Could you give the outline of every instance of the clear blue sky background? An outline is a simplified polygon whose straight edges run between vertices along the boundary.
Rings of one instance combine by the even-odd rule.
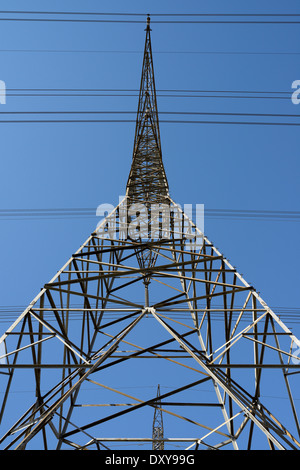
[[[180,203],[204,204],[206,208],[261,210],[299,210],[299,128],[294,126],[273,126],[198,124],[160,124],[164,162],[173,199]],[[65,208],[97,207],[101,203],[117,204],[119,195],[124,194],[131,162],[135,123],[11,124],[0,123],[1,149],[0,209]],[[300,78],[299,63],[299,25],[257,24],[152,24],[152,41],[157,89],[231,90],[292,92],[291,83]],[[0,79],[5,81],[7,89],[26,88],[90,88],[135,89],[139,87],[145,34],[143,24],[117,23],[74,23],[1,21],[0,38]],[[204,222],[207,235],[256,288],[271,307],[299,307],[299,221],[288,221],[208,219]],[[26,306],[95,228],[98,219],[70,219],[2,220],[0,233],[1,247],[1,306]],[[299,2],[261,1],[244,2],[162,1],[125,1],[102,2],[91,0],[53,1],[1,1],[1,10],[89,11],[162,13],[300,13]],[[293,105],[290,99],[158,98],[158,111],[233,112],[299,114],[300,106]],[[0,111],[136,111],[138,97],[27,97],[7,96],[6,105],[0,105]],[[294,331],[299,336],[300,325],[287,323]],[[298,122],[276,117],[273,121]],[[54,50],[58,52],[35,52],[31,50]],[[103,52],[61,52],[72,50]]]

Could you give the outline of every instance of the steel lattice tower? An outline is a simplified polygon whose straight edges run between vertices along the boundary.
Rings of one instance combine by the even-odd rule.
[[[248,449],[299,449],[299,423],[292,391],[297,390],[300,368],[297,354],[300,342],[287,327],[187,215],[171,198],[162,159],[150,34],[150,22],[148,18],[132,163],[124,198],[43,288],[24,311],[0,338],[1,424],[1,449],[111,449],[142,445],[151,450],[154,442],[151,426],[154,410],[161,409],[167,431],[162,439],[165,449]],[[153,385],[159,383],[162,391],[157,395]],[[34,389],[31,395],[20,391]]]

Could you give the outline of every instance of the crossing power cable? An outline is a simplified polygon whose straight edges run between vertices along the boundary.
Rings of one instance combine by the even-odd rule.
[[[296,307],[280,306],[282,307],[272,307],[273,311],[283,319],[291,323],[298,324],[300,323],[300,308]],[[5,306],[0,306],[0,323],[6,323],[17,317],[25,310],[26,306],[16,306],[9,305]],[[82,319],[82,312],[79,308],[83,307],[79,304],[69,306],[69,319],[78,320]],[[222,304],[214,307],[220,309],[212,312],[214,321],[222,321],[224,318],[224,311],[222,311]],[[168,315],[178,320],[183,320],[189,318],[189,312],[169,312]],[[118,312],[106,311],[106,319],[117,318],[123,313]],[[245,322],[252,315],[252,311],[247,311],[243,313],[243,315]],[[51,318],[53,315],[53,311],[49,310],[44,310],[44,316]],[[135,303],[143,305],[144,300],[136,300]],[[233,317],[238,316],[240,312],[233,313]],[[241,310],[242,306],[240,306]]]
[[[96,214],[96,208],[33,208],[23,209],[0,209],[0,220],[14,220],[19,219],[24,220],[29,218],[37,220],[41,218],[84,218],[99,217]],[[300,211],[278,210],[274,210],[226,209],[208,209],[204,208],[204,216],[211,218],[222,218],[250,220],[267,220],[300,221]],[[197,209],[192,207],[192,214],[194,218],[197,214]],[[199,215],[202,215],[201,210]]]
[[[141,24],[145,24],[145,20],[127,19],[115,19],[73,18],[27,18],[29,17],[21,18],[13,18],[1,17],[0,21],[5,22],[5,21],[10,22],[48,22],[71,23],[112,23]],[[273,24],[271,25],[278,24],[284,25],[291,24],[300,24],[300,21],[296,20],[272,20],[274,19],[268,21],[264,20],[237,20],[239,19],[231,20],[207,20],[209,19],[201,20],[183,20],[153,20],[150,24],[232,24]],[[289,16],[295,16],[294,14]]]
[[[51,92],[111,92],[139,92],[138,89],[112,88],[7,88],[6,91],[23,92],[40,92],[44,91]],[[157,92],[180,93],[229,93],[258,94],[289,94],[290,96],[291,91],[279,91],[269,90],[265,91],[257,90],[214,90],[194,89],[156,89]]]
[[[0,120],[0,124],[46,124],[55,123],[59,124],[86,123],[90,124],[93,123],[136,123],[136,120],[124,119],[58,119],[45,120],[45,119],[36,120],[32,119],[24,120],[4,120]],[[177,120],[160,120],[160,123],[175,124],[197,124],[220,125],[250,125],[273,126],[300,126],[300,123],[292,122],[273,122],[235,121],[221,121]]]
[[[172,50],[170,51],[155,51],[155,55],[160,54],[187,54],[228,55],[300,55],[300,52],[292,51],[226,51],[180,51]],[[0,52],[38,53],[106,53],[129,54],[142,54],[142,51],[134,50],[94,50],[88,49],[84,50],[76,49],[0,49]]]
[[[159,114],[162,115],[202,115],[225,116],[240,116],[263,117],[290,117],[295,118],[300,117],[300,114],[291,114],[269,113],[242,113],[220,112],[196,112],[190,111],[160,111]],[[19,114],[22,115],[41,115],[48,114],[52,115],[71,114],[122,114],[132,114],[136,115],[138,113],[135,111],[106,111],[90,110],[86,111],[82,110],[78,111],[73,110],[63,111],[62,110],[56,111],[42,111],[38,110],[36,111],[1,111],[0,115],[15,115]]]
[[[236,116],[244,116],[267,117],[300,117],[300,114],[290,114],[268,113],[242,113],[220,112],[209,112],[187,111],[160,111],[159,114],[172,115],[213,115]],[[82,110],[78,111],[74,110],[61,111],[63,110],[55,111],[42,111],[40,110],[34,111],[1,111],[0,115],[5,114],[11,115],[20,114],[35,114],[39,115],[40,114],[132,114],[136,115],[138,113],[135,111],[119,111],[115,110],[111,111],[97,110],[90,110],[86,111]]]
[[[185,17],[208,17],[206,16],[219,17],[263,17],[269,16],[272,17],[281,17],[300,16],[300,13],[214,13],[169,13],[153,13],[121,12],[99,12],[75,11],[36,11],[14,10],[1,10],[0,14],[24,14],[67,15],[78,15],[101,16],[140,16],[171,17],[176,17],[180,16]]]
[[[291,100],[292,94],[295,90],[278,92],[274,91],[234,91],[184,90],[157,90],[157,97],[164,98],[196,98],[239,99],[257,99],[261,100],[268,99]],[[138,90],[130,89],[48,89],[44,89],[6,89],[5,92],[6,97],[90,97],[116,97],[118,98],[139,97]]]
[[[172,14],[154,13],[149,15],[155,18],[151,23],[158,24],[300,24],[300,20],[294,20],[289,18],[300,17],[299,13],[208,13],[176,13]],[[145,19],[148,13],[138,13],[96,12],[36,11],[14,10],[0,10],[1,15],[26,15],[24,17],[1,17],[0,21],[33,22],[61,22],[84,23],[126,23],[136,24],[145,23]],[[28,17],[27,15],[39,15],[42,17]],[[177,18],[175,19],[156,19],[160,17],[169,18]],[[143,17],[143,19],[135,19],[138,17]],[[193,19],[180,19],[189,17]],[[49,17],[50,15],[55,16],[55,18]],[[123,19],[125,16],[130,18]]]

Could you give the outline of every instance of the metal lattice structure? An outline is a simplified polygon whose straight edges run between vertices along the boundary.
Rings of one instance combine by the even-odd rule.
[[[259,294],[237,271],[170,196],[162,158],[150,36],[150,22],[148,18],[132,164],[124,198],[43,288],[24,311],[0,338],[1,430],[1,449],[111,449],[142,445],[151,450],[156,440],[151,431],[154,411],[162,414],[167,431],[158,441],[168,450],[181,448],[188,449],[299,449],[299,423],[293,390],[297,390],[300,370],[297,349],[300,342],[262,299]],[[161,383],[161,392],[152,391],[156,383]],[[32,394],[26,392],[31,386]]]
[[[160,387],[158,384],[157,395],[157,399],[155,403],[155,408],[154,412],[152,437],[153,440],[152,445],[152,449],[155,450],[164,450],[164,436],[163,419],[163,415],[161,407],[160,392]]]

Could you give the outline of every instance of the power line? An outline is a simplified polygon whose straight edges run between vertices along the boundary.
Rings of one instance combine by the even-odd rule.
[[[202,115],[225,116],[234,116],[269,117],[290,117],[295,118],[300,117],[300,115],[296,114],[285,114],[263,113],[241,113],[219,112],[196,112],[174,111],[160,111],[159,114],[162,115]],[[7,115],[19,115],[17,114],[26,115],[40,115],[49,114],[53,115],[70,114],[74,115],[75,114],[132,114],[136,115],[138,113],[135,111],[101,111],[94,110],[84,111],[83,110],[77,111],[61,111],[63,110],[55,111],[41,111],[1,111],[0,115],[6,114]]]
[[[0,219],[5,219],[9,218],[10,220],[22,218],[22,219],[29,218],[37,219],[42,218],[67,218],[96,217],[96,208],[42,208],[40,209],[33,208],[29,209],[0,209]],[[208,209],[204,208],[204,216],[211,218],[227,218],[255,220],[300,220],[300,211],[261,210],[235,209]],[[195,207],[192,208],[193,217],[197,214],[197,211]]]
[[[276,52],[248,51],[189,51],[155,51],[155,55],[158,54],[202,54],[233,55],[300,55],[300,52],[294,52],[286,51],[280,52]],[[132,50],[71,50],[43,49],[0,49],[0,52],[11,52],[50,53],[107,53],[142,54],[142,51]]]
[[[290,307],[283,306],[279,307],[272,307],[273,311],[282,318],[290,323],[299,324],[300,322],[300,308],[296,307]],[[11,321],[11,318],[15,318],[21,314],[25,309],[27,307],[21,306],[0,306],[0,323],[5,323]],[[70,320],[78,320],[82,319],[82,311],[80,311],[81,305],[78,304],[69,306],[68,315]],[[222,311],[222,305],[217,305],[211,309],[217,308],[218,310],[210,312],[211,318],[215,321],[222,321],[224,317],[224,311]],[[185,320],[193,317],[189,317],[189,312],[169,312],[168,315],[178,320]],[[106,319],[112,319],[120,317],[123,313],[118,312],[108,311],[105,314]],[[250,310],[243,313],[243,319],[241,320],[247,321],[252,314],[251,308]],[[44,310],[44,317],[52,317],[54,312],[50,310]],[[138,305],[143,305],[144,301],[137,299],[133,301]],[[241,313],[237,311],[232,313],[233,317]],[[242,310],[242,306],[238,307]],[[155,301],[153,301],[154,305]]]
[[[145,24],[145,20],[102,19],[92,19],[82,18],[78,19],[68,18],[0,18],[0,21],[17,22],[39,22],[82,23],[114,23],[141,24]],[[273,20],[269,21],[261,20],[155,20],[150,23],[155,24],[265,24],[300,24],[300,21],[294,21],[290,20],[278,21]]]
[[[132,89],[114,88],[116,89],[108,88],[47,88],[7,88],[7,91],[42,91],[52,91],[57,92],[61,91],[68,92],[74,92],[78,91],[85,92],[95,91],[104,92],[139,92],[139,89]],[[232,93],[267,94],[289,94],[290,96],[291,91],[272,91],[240,90],[204,90],[190,89],[192,90],[184,89],[156,89],[157,92],[168,92],[175,93],[173,92],[188,93]]]
[[[139,97],[138,93],[130,90],[118,93],[114,92],[110,93],[106,90],[93,92],[84,89],[79,92],[75,92],[75,90],[70,89],[68,93],[62,92],[57,92],[53,89],[49,89],[49,92],[20,92],[14,93],[7,91],[5,96],[10,97],[75,97]],[[263,96],[263,93],[269,93],[267,92],[246,92],[246,96],[242,95],[237,95],[237,93],[242,93],[244,92],[233,91],[228,93],[235,93],[234,95],[218,94],[220,95],[202,94],[191,94],[191,92],[185,91],[190,94],[182,94],[171,93],[165,94],[162,92],[157,92],[157,97],[166,98],[211,98],[248,99],[272,99],[291,100],[291,92],[273,92],[272,96]],[[275,96],[277,93],[284,93],[290,96]],[[227,93],[220,91],[216,91],[216,93]],[[203,91],[197,93],[207,93]],[[255,93],[260,95],[255,97]]]
[[[216,16],[221,17],[266,17],[264,16],[279,17],[300,16],[300,14],[296,13],[231,13],[164,13],[141,13],[131,12],[133,13],[125,12],[87,12],[59,11],[28,11],[20,10],[22,11],[12,10],[1,10],[0,14],[34,14],[57,15],[78,15],[101,16],[137,16],[164,17],[174,17],[181,16],[185,17],[190,16],[205,17],[209,16],[216,17]]]
[[[39,120],[27,119],[29,120],[0,120],[0,124],[46,124],[55,123],[59,124],[84,123],[90,124],[95,123],[136,123],[136,120],[124,119],[71,119],[73,120],[65,119]],[[160,120],[160,123],[173,124],[200,124],[223,125],[250,125],[273,126],[300,126],[300,123],[276,122],[260,122],[248,121],[210,121],[188,120]]]

